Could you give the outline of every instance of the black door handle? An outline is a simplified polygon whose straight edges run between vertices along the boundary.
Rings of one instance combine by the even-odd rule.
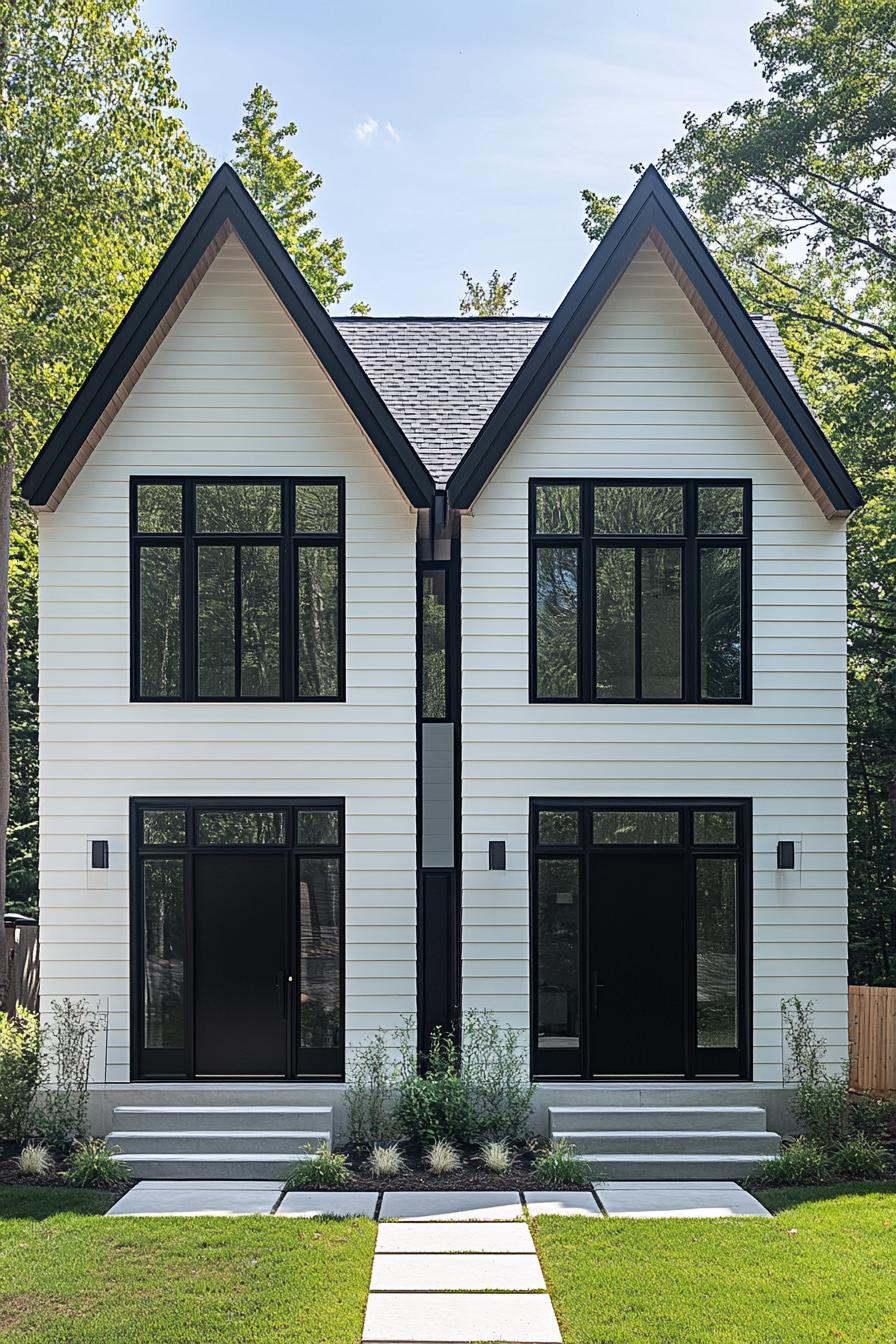
[[[598,982],[596,979],[596,973],[593,973],[592,978],[592,1011],[597,1011],[598,1003],[598,991],[606,987],[603,983]]]

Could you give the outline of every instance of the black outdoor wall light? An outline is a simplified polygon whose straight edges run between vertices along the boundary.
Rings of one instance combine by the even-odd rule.
[[[782,870],[795,868],[795,845],[794,841],[788,840],[780,840],[777,845],[777,868]]]
[[[91,840],[91,867],[95,869],[108,869],[109,865],[109,842],[106,840]]]
[[[506,845],[504,841],[489,841],[489,870],[506,870]]]

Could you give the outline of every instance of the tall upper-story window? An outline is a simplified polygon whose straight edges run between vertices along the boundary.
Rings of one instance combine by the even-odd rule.
[[[614,480],[574,481],[558,479],[530,482],[530,698],[536,701],[647,702],[748,702],[750,698],[750,482],[729,480],[672,481]]]
[[[131,515],[132,559],[132,698],[143,700],[339,700],[344,698],[344,481],[335,478],[175,479],[154,477],[132,481]]]

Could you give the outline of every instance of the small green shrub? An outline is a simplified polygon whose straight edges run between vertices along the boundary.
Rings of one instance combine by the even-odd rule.
[[[850,1135],[850,1103],[848,1085],[848,1063],[831,1075],[826,1064],[827,1042],[814,1029],[814,1004],[794,998],[782,1001],[781,1008],[786,1041],[789,1051],[789,1075],[796,1082],[794,1109],[805,1136],[817,1141],[828,1153],[845,1141]]]
[[[540,1180],[561,1185],[571,1185],[589,1183],[592,1178],[590,1166],[579,1158],[570,1139],[563,1138],[551,1141],[548,1147],[540,1151],[533,1162],[533,1170]]]
[[[436,1175],[444,1175],[459,1170],[462,1164],[460,1156],[454,1146],[447,1140],[439,1139],[428,1148],[424,1155],[424,1165]]]
[[[375,1144],[372,1149],[369,1160],[369,1165],[374,1176],[380,1178],[389,1178],[397,1176],[405,1169],[406,1165],[400,1149],[397,1143],[386,1145]]]
[[[850,1096],[850,1125],[853,1133],[877,1140],[885,1139],[896,1126],[896,1106],[894,1102],[865,1093],[859,1093]]]
[[[864,1135],[857,1134],[836,1148],[832,1156],[831,1163],[835,1175],[846,1180],[877,1180],[886,1177],[891,1169],[891,1159],[888,1150],[878,1142]]]
[[[0,1139],[20,1143],[29,1132],[34,1099],[41,1079],[41,1035],[38,1016],[19,1006],[13,1018],[0,1013]]]
[[[395,1128],[392,1112],[395,1088],[395,1067],[384,1033],[380,1031],[352,1052],[344,1096],[348,1137],[351,1143],[366,1148],[393,1138]]]
[[[126,1165],[115,1160],[115,1155],[121,1151],[117,1148],[111,1150],[103,1139],[93,1138],[77,1142],[71,1154],[68,1167],[64,1174],[65,1182],[75,1186],[104,1189],[117,1186],[129,1178],[129,1171]]]
[[[478,1139],[505,1138],[516,1144],[522,1144],[531,1128],[531,1107],[536,1085],[530,1081],[528,1063],[518,1032],[510,1026],[502,1026],[491,1010],[470,1009],[463,1016],[461,1076],[468,1095],[472,1121],[472,1135]]]
[[[27,1143],[21,1150],[20,1154],[15,1160],[18,1167],[24,1175],[41,1178],[49,1176],[54,1170],[54,1161],[48,1148],[43,1143]]]
[[[352,1176],[346,1155],[332,1153],[323,1140],[310,1157],[299,1161],[292,1167],[287,1176],[284,1188],[288,1191],[312,1189],[332,1190],[341,1188],[350,1183]]]
[[[831,1157],[817,1140],[810,1138],[798,1138],[777,1156],[760,1163],[749,1179],[748,1184],[752,1186],[799,1186],[823,1183],[830,1180],[833,1174]]]
[[[421,1075],[417,1072],[418,1056],[411,1022],[407,1022],[399,1039],[400,1051],[399,1079],[394,1114],[400,1133],[417,1142],[431,1144],[441,1138],[460,1143],[467,1142],[472,1132],[473,1122],[467,1091],[458,1071],[458,1053],[453,1037],[437,1028],[433,1031],[427,1058],[427,1072]]]
[[[96,1040],[106,1021],[105,1014],[91,1008],[86,1000],[64,998],[52,1003],[42,1033],[43,1060],[46,1082],[33,1108],[34,1126],[42,1138],[53,1148],[64,1149],[88,1137],[87,1113],[90,1065]]]
[[[479,1159],[488,1170],[499,1175],[508,1174],[513,1168],[516,1160],[514,1151],[506,1140],[500,1139],[488,1140],[479,1147]]]

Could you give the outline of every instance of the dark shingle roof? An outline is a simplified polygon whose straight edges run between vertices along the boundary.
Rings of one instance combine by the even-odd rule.
[[[445,484],[550,320],[544,317],[472,318],[386,318],[336,317],[335,324],[439,487]],[[804,395],[777,327],[771,317],[757,316],[752,319],[798,393]]]

